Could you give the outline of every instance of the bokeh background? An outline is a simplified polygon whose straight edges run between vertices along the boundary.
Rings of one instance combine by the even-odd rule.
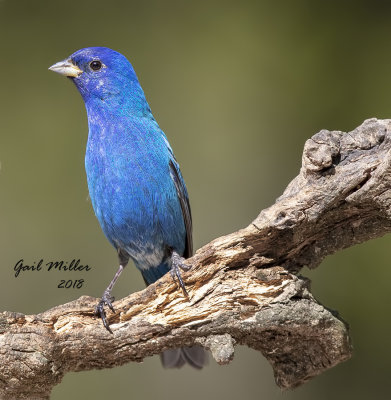
[[[128,56],[135,68],[155,116],[168,137],[179,161],[190,193],[194,220],[195,248],[199,247],[216,237],[244,227],[264,208],[272,204],[299,170],[304,141],[322,128],[349,131],[369,117],[391,118],[391,2],[375,0],[367,1],[248,1],[171,1],[82,1],[0,0],[0,241],[1,245],[0,292],[0,310],[36,313],[86,294],[99,297],[117,268],[116,255],[100,230],[89,202],[84,170],[84,153],[87,136],[87,121],[81,97],[69,81],[46,69],[83,46],[109,46]],[[326,259],[316,271],[302,271],[313,280],[313,292],[322,303],[339,311],[350,324],[355,357],[294,391],[282,392],[275,386],[271,368],[259,354],[246,348],[238,348],[233,363],[221,368],[211,359],[209,367],[200,372],[188,368],[177,371],[162,370],[158,357],[110,370],[70,373],[53,392],[52,399],[86,398],[194,399],[346,399],[389,398],[391,355],[389,340],[391,333],[390,302],[390,235],[343,251]],[[94,268],[90,273],[26,272],[16,279],[12,268],[22,257],[25,262],[78,259]],[[144,287],[137,271],[129,267],[114,290],[117,299]],[[85,278],[83,289],[58,289],[59,280]]]

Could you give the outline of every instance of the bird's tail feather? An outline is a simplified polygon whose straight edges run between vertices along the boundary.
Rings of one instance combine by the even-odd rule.
[[[164,351],[161,355],[161,359],[162,363],[165,368],[180,368],[187,363],[191,366],[196,369],[202,369],[206,365],[207,361],[207,354],[205,350],[200,346],[194,346],[192,347],[185,347],[177,349],[172,349]]]

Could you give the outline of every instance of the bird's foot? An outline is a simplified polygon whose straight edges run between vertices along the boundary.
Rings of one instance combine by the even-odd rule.
[[[184,283],[181,276],[181,271],[179,270],[187,271],[191,269],[191,265],[189,265],[185,264],[185,259],[178,254],[174,250],[171,256],[171,258],[172,264],[170,272],[172,278],[176,283],[176,279],[177,279],[182,290],[184,295],[189,299],[189,295],[187,291]]]
[[[102,320],[104,327],[111,333],[113,333],[110,327],[106,317],[106,313],[104,307],[105,305],[109,307],[109,309],[113,312],[115,312],[112,302],[114,301],[114,297],[111,296],[111,291],[106,290],[103,294],[103,295],[97,306],[95,308],[95,315],[100,317]]]

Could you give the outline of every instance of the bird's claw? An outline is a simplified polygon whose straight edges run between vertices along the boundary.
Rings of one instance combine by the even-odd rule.
[[[184,271],[188,271],[192,268],[191,264],[190,266],[184,263],[185,259],[175,252],[173,252],[172,257],[172,264],[170,272],[172,278],[175,283],[177,278],[178,281],[180,286],[185,297],[189,298],[189,295],[187,291],[184,283],[181,276],[181,273],[180,268]]]
[[[95,315],[100,317],[102,320],[104,327],[111,333],[113,333],[110,327],[106,317],[105,305],[109,307],[110,310],[114,313],[115,311],[113,306],[112,303],[114,301],[114,297],[112,297],[110,293],[105,291],[101,299],[98,304],[95,308]]]

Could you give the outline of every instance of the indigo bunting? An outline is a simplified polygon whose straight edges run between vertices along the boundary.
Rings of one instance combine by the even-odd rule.
[[[187,190],[176,159],[165,135],[154,118],[132,65],[123,55],[111,49],[100,47],[91,47],[79,50],[66,59],[53,65],[49,69],[71,79],[83,98],[87,112],[89,131],[85,159],[85,166],[90,197],[96,216],[105,235],[118,253],[119,268],[96,308],[96,312],[102,319],[104,326],[112,333],[106,317],[105,306],[113,311],[111,291],[130,258],[140,271],[147,286],[169,271],[187,296],[180,270],[190,269],[183,261],[192,255],[192,218]],[[179,367],[187,363],[196,368],[202,368],[206,360],[205,350],[198,346],[164,351],[162,355],[163,365],[167,367]]]

